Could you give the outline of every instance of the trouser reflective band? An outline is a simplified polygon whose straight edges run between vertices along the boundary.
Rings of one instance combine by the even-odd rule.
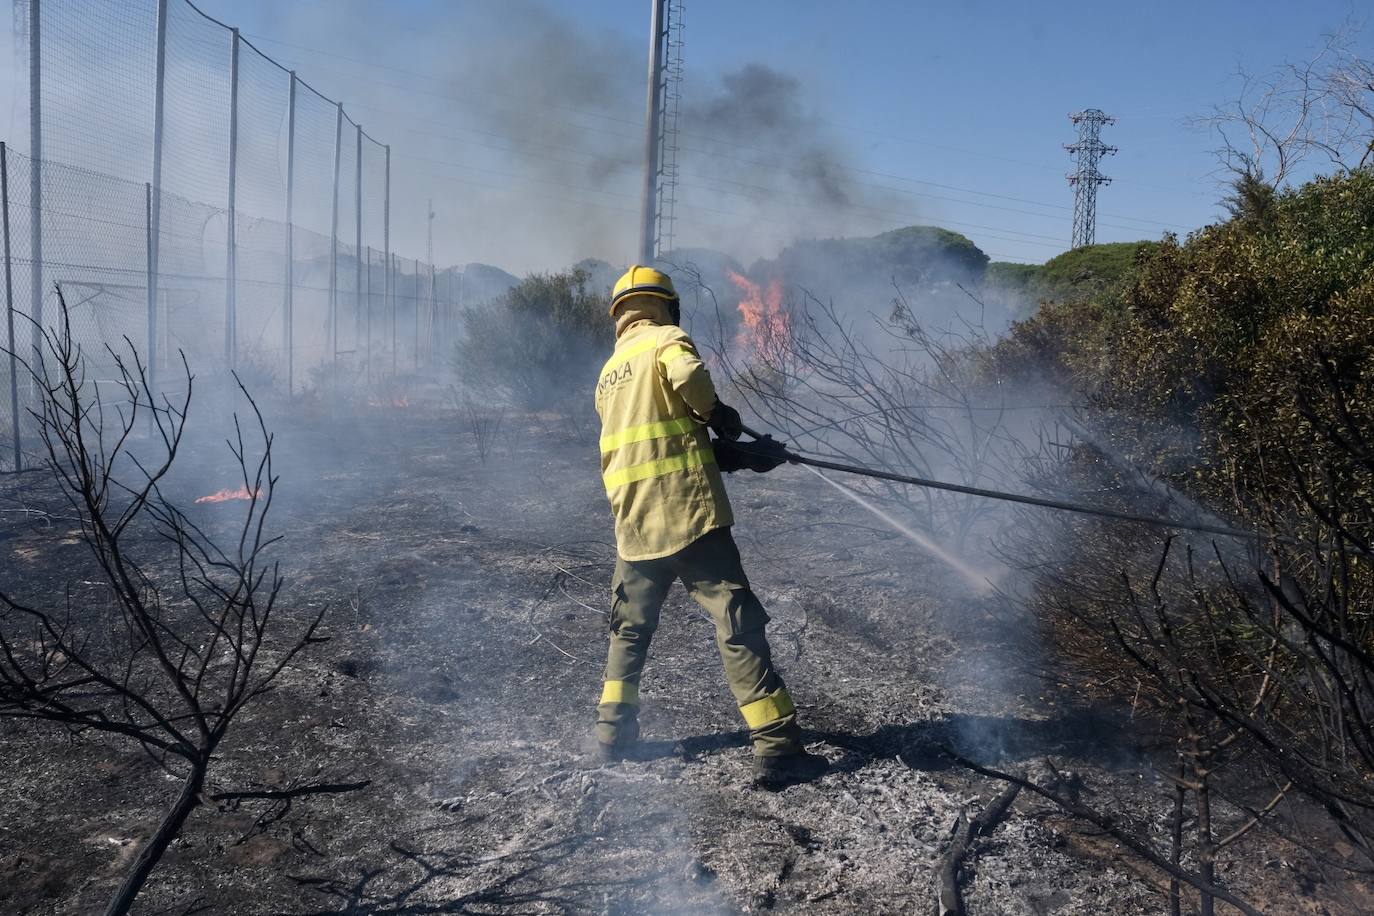
[[[794,713],[795,707],[788,691],[784,688],[779,688],[767,697],[741,706],[740,711],[750,729],[756,730]]]
[[[639,691],[637,685],[621,680],[608,680],[604,682],[601,704],[618,703],[637,705],[639,701]]]

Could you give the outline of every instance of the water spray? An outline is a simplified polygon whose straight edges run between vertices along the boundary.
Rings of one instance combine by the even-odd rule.
[[[814,467],[806,466],[811,472],[851,500],[877,517],[894,529],[956,571],[968,581],[978,593],[990,592],[996,585],[991,578],[955,556],[931,538],[904,524],[851,489],[833,480]]]

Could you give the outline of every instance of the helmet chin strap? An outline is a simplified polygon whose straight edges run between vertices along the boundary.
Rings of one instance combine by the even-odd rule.
[[[680,326],[681,322],[681,306],[680,299],[676,298],[668,300],[667,305],[670,319],[672,324]]]

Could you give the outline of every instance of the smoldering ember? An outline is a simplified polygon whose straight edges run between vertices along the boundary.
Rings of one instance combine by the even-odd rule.
[[[6,319],[0,341],[0,914],[1014,914],[1374,914],[1374,32],[1342,2],[1069,8],[1030,4],[624,2],[270,3],[260,0],[15,0],[0,82],[0,227]]]

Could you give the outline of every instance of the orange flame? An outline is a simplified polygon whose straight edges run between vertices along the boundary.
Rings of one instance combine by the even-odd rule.
[[[260,488],[250,492],[246,486],[241,486],[236,489],[222,489],[212,494],[194,499],[195,504],[217,503],[235,500],[251,500],[260,496]]]
[[[790,317],[783,307],[783,283],[778,277],[769,281],[765,290],[757,283],[738,273],[727,271],[729,278],[739,289],[743,295],[738,305],[743,323],[735,341],[739,347],[767,361],[775,360],[783,354],[790,329]]]

